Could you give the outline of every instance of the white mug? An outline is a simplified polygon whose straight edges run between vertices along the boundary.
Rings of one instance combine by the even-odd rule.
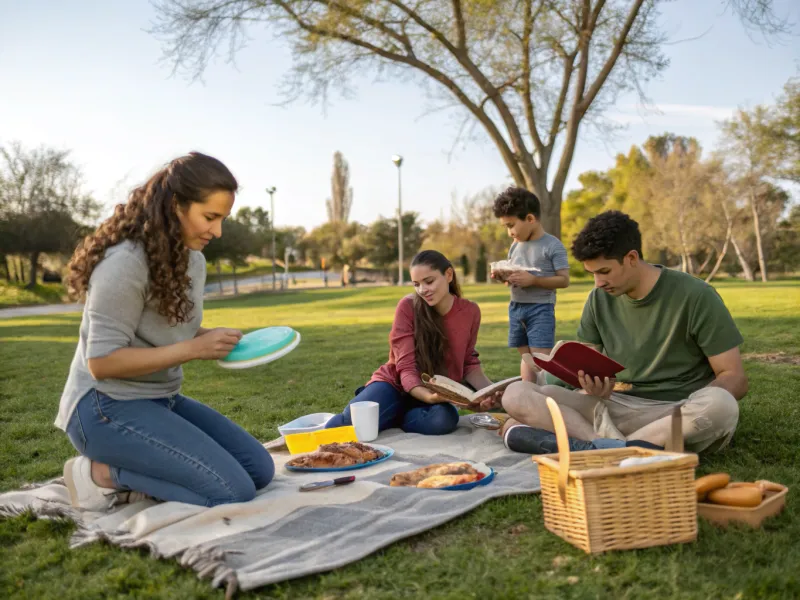
[[[379,428],[379,404],[371,401],[359,401],[351,404],[350,409],[351,421],[354,427],[359,442],[367,442],[375,440],[378,436]]]

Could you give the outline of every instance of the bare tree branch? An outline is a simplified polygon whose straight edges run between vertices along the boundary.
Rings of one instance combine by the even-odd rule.
[[[636,20],[644,0],[634,0],[628,14],[628,17],[615,43],[612,51],[588,92],[582,99],[579,110],[583,113],[587,111],[603,86],[615,65],[624,47],[628,40],[628,35]],[[603,2],[599,2],[598,6],[602,7]]]
[[[382,0],[154,0],[160,19],[151,32],[165,40],[165,54],[176,70],[188,70],[197,79],[219,50],[227,49],[229,61],[247,43],[249,30],[261,27],[290,41],[294,62],[284,81],[284,97],[291,101],[302,96],[326,104],[330,88],[347,95],[352,74],[370,72],[379,80],[412,80],[426,87],[426,91],[438,100],[446,95],[457,100],[497,148],[515,184],[535,191],[542,202],[546,228],[557,235],[560,231],[560,208],[565,184],[582,125],[602,127],[602,115],[624,91],[636,91],[644,99],[645,83],[669,64],[661,50],[666,41],[658,26],[656,0]],[[746,23],[767,33],[781,30],[785,22],[775,17],[772,0],[723,0]],[[554,148],[562,147],[555,173],[551,170]]]
[[[452,0],[453,8],[453,12],[456,24],[457,36],[457,40],[456,45],[459,50],[463,52],[467,52],[466,37],[466,28],[461,4],[461,0]]]
[[[531,97],[531,77],[532,73],[531,58],[531,38],[533,31],[533,25],[542,7],[541,3],[535,15],[532,10],[532,0],[525,0],[523,19],[523,34],[521,39],[522,47],[522,79],[523,83],[521,92],[524,109],[529,132],[536,152],[541,156],[544,149],[543,144],[537,129],[532,98]]]

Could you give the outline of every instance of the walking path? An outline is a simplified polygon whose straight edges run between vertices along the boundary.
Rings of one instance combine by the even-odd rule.
[[[84,306],[80,304],[50,304],[48,305],[36,305],[16,307],[0,309],[0,319],[4,319],[18,317],[36,316],[52,314],[70,313],[81,312]]]
[[[71,313],[82,312],[83,304],[50,304],[48,305],[33,305],[0,309],[0,319]],[[248,293],[261,292],[271,292],[269,288],[262,285],[251,284],[239,285],[240,296]],[[206,289],[205,300],[219,299],[223,298],[228,299],[234,297],[231,293],[221,297],[216,290],[216,285],[208,285]],[[326,289],[325,285],[292,287],[287,290],[276,289],[276,293],[302,291],[314,289]],[[387,285],[385,283],[360,283],[357,288]],[[341,289],[341,284],[337,281],[330,285],[327,289]]]

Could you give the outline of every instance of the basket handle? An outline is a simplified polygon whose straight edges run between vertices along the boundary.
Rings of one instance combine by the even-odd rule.
[[[562,502],[566,503],[566,490],[568,479],[570,460],[568,436],[566,427],[560,410],[555,400],[547,396],[546,401],[552,419],[557,440],[559,460],[558,489]]]
[[[666,449],[672,452],[676,452],[680,453],[684,452],[684,441],[682,429],[682,417],[681,404],[672,409],[671,428],[671,436]]]

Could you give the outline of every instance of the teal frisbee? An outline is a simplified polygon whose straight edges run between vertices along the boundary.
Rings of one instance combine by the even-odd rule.
[[[243,369],[266,364],[284,356],[290,352],[300,343],[301,335],[290,327],[280,326],[261,329],[245,334],[231,352],[224,358],[218,361],[219,366],[229,369]]]

